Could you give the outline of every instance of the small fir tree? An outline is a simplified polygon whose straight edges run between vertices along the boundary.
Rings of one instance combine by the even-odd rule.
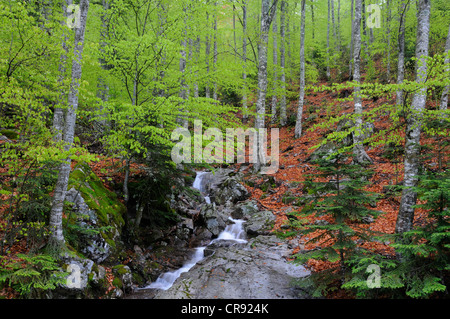
[[[315,243],[321,245],[316,249],[296,254],[296,260],[302,263],[310,259],[326,260],[332,262],[339,262],[335,268],[313,274],[308,280],[314,282],[316,287],[315,294],[320,295],[327,292],[328,286],[339,280],[342,284],[346,281],[348,270],[345,263],[354,256],[364,252],[360,244],[373,239],[374,233],[365,224],[379,214],[377,212],[366,207],[375,200],[374,194],[363,190],[372,171],[357,164],[349,163],[348,158],[343,154],[334,154],[330,156],[321,156],[315,161],[317,165],[317,173],[309,176],[305,184],[305,189],[308,193],[303,201],[305,204],[301,211],[294,213],[298,219],[294,219],[293,226],[298,226],[302,235],[308,235],[306,244]],[[326,220],[305,225],[305,217],[309,216],[324,217]]]

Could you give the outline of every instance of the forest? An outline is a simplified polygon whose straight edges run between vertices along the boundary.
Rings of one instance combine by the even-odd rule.
[[[289,288],[299,292],[296,298],[355,299],[448,299],[450,278],[450,178],[449,174],[450,2],[443,0],[0,0],[0,299],[56,299],[63,298],[120,299],[136,295],[167,270],[179,269],[195,246],[207,246],[202,262],[206,269],[210,246],[240,215],[247,236],[215,251],[217,257],[226,249],[256,252],[259,243],[290,248],[289,254],[278,258],[291,267],[302,267],[309,275],[289,277]],[[260,295],[253,281],[250,296],[215,291],[214,298],[278,298],[283,293]],[[208,270],[208,286],[220,267],[224,277],[235,273],[228,264]],[[200,171],[212,176],[206,188],[196,188]],[[201,289],[184,287],[187,298],[202,298]],[[267,225],[254,227],[263,214]]]

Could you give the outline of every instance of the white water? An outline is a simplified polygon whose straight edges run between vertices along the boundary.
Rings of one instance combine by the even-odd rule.
[[[158,277],[156,281],[145,287],[143,289],[151,288],[165,290],[169,289],[173,284],[178,277],[183,273],[189,271],[196,263],[204,258],[204,251],[205,247],[197,247],[193,257],[184,265],[176,271],[168,272],[164,273]]]
[[[208,172],[197,172],[197,174],[193,184],[193,187],[197,189],[203,194],[204,194],[206,190],[203,186],[201,182],[202,182],[202,177],[204,174],[208,174]],[[211,201],[209,196],[204,196],[206,203],[211,204]]]
[[[188,271],[198,262],[204,258],[204,249],[207,247],[198,247],[195,252],[192,258],[178,270],[164,273],[158,277],[156,281],[141,289],[149,289],[149,288],[165,290],[169,289],[173,284],[177,278],[179,278],[181,274]],[[234,223],[227,225],[225,229],[219,235],[216,239],[212,240],[209,244],[213,243],[220,240],[233,240],[240,243],[246,243],[245,234],[243,227],[244,220],[230,218],[228,219]],[[192,186],[202,192],[203,192],[201,182],[201,176],[205,174],[205,172],[197,172],[197,175]],[[205,196],[206,203],[210,203],[209,197]]]
[[[229,217],[229,218],[233,223],[234,224],[227,225],[224,231],[220,233],[218,237],[211,242],[211,243],[215,242],[219,240],[233,240],[242,243],[246,243],[245,236],[245,232],[242,225],[244,222],[244,220],[236,219]]]

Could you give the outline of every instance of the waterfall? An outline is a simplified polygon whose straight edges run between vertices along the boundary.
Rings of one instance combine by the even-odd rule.
[[[204,258],[204,251],[206,247],[197,247],[194,254],[180,269],[173,271],[164,273],[158,277],[156,281],[145,287],[140,289],[151,289],[149,288],[165,290],[169,289],[181,274],[188,271],[198,262]],[[244,220],[229,218],[232,224],[227,225],[225,229],[219,234],[217,238],[211,241],[208,245],[221,240],[232,240],[241,243],[246,243],[245,236],[245,232],[243,226]],[[199,190],[203,194],[206,189],[203,179],[207,172],[197,172],[197,174],[193,184],[193,187]],[[208,196],[204,196],[207,203],[211,203]]]
[[[246,243],[245,237],[245,233],[244,229],[242,225],[244,222],[244,220],[236,219],[229,217],[229,218],[233,223],[229,225],[226,226],[225,230],[220,233],[217,238],[212,241],[211,242],[211,243],[215,242],[219,240],[232,240],[236,241],[240,243]]]
[[[205,201],[209,204],[211,204],[210,197],[206,195],[204,195],[206,193],[206,189],[204,180],[203,179],[205,175],[205,174],[209,174],[209,172],[197,172],[196,177],[194,181],[193,186],[194,188],[198,189],[204,196]]]
[[[205,247],[196,248],[196,250],[194,254],[190,260],[180,268],[178,270],[164,273],[158,277],[156,281],[147,286],[141,289],[146,289],[150,288],[157,289],[166,290],[170,288],[178,277],[183,273],[189,271],[196,263],[204,258],[204,251]]]

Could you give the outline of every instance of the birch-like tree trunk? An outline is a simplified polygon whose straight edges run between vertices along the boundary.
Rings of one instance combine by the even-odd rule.
[[[64,110],[62,106],[66,104],[67,100],[66,90],[64,88],[64,81],[66,74],[66,68],[68,51],[69,49],[67,44],[68,38],[68,29],[63,28],[63,32],[62,47],[64,52],[60,58],[60,62],[58,68],[59,74],[58,83],[61,87],[61,91],[59,99],[59,105],[55,106],[54,112],[53,123],[52,123],[54,135],[54,140],[58,142],[62,140],[62,133],[64,125]],[[72,0],[67,0],[62,2],[62,6],[63,14],[64,19],[61,21],[61,25],[65,26],[67,15],[67,6],[72,5]]]
[[[326,61],[326,74],[327,80],[330,80],[331,73],[330,70],[330,1],[332,0],[328,0],[328,6],[327,25],[327,39],[326,56],[327,54]]]
[[[207,77],[206,75],[205,92],[205,96],[206,98],[210,98],[209,76],[210,66],[210,60],[209,62],[210,54],[210,42],[209,31],[206,33],[205,48],[205,58]],[[209,13],[207,11],[206,13],[206,18],[207,30],[209,30]]]
[[[314,0],[311,0],[310,8],[311,10],[311,14],[312,26],[311,30],[312,28],[312,38],[314,41],[315,37],[315,23],[314,6]]]
[[[73,145],[78,103],[78,96],[82,70],[81,66],[85,31],[89,4],[89,0],[80,0],[80,19],[79,28],[75,28],[74,53],[74,58],[72,64],[72,79],[68,99],[68,108],[66,112],[63,134],[64,151],[68,153]],[[61,252],[65,244],[62,225],[62,216],[65,197],[67,190],[71,166],[71,159],[69,155],[66,160],[61,163],[58,170],[58,177],[54,193],[52,207],[50,213],[49,227],[50,231],[49,246],[53,249],[55,249],[57,253]]]
[[[429,43],[430,21],[430,0],[419,0],[418,6],[416,51],[415,54],[417,59],[416,66],[416,82],[422,84],[419,90],[415,92],[411,104],[407,120],[405,140],[404,179],[403,188],[399,211],[396,226],[396,233],[400,234],[412,230],[417,193],[415,189],[418,179],[420,160],[419,161],[420,149],[419,151],[421,129],[427,94],[427,87],[425,83],[427,76],[427,62]]]
[[[277,88],[278,74],[277,70],[278,58],[278,52],[277,39],[278,35],[277,32],[276,11],[276,7],[274,17],[272,24],[273,38],[273,84],[272,88],[271,111],[271,122],[273,125],[276,121],[277,113],[277,93],[276,95]]]
[[[280,69],[281,73],[280,78],[282,91],[280,101],[280,125],[285,126],[287,122],[286,103],[286,87],[285,64],[285,25],[286,5],[286,1],[282,0],[280,6]]]
[[[214,75],[213,92],[213,99],[217,101],[218,100],[217,83],[216,77],[217,61],[218,52],[217,49],[217,2],[214,3],[215,9],[213,27],[213,35],[214,39],[213,44],[213,71]]]
[[[185,104],[188,97],[188,87],[186,81],[186,75],[187,53],[187,45],[188,41],[187,36],[187,11],[188,9],[186,4],[183,9],[184,17],[184,35],[181,41],[181,47],[179,65],[179,70],[181,74],[180,83],[180,88],[179,97],[184,101],[181,103]],[[188,128],[188,121],[186,113],[186,110],[180,110],[182,114],[180,121],[183,127]]]
[[[258,54],[259,61],[258,66],[258,87],[256,107],[256,112],[255,127],[258,132],[264,129],[265,121],[264,117],[265,115],[265,103],[267,87],[267,67],[268,45],[268,39],[270,27],[275,11],[274,9],[276,6],[278,0],[274,0],[271,4],[270,0],[262,0],[260,26],[261,24],[260,40]],[[265,156],[265,147],[260,143],[263,141],[258,138],[256,140],[256,148],[254,148],[256,160],[254,164],[254,171],[259,171],[262,163],[266,163]]]
[[[102,0],[103,11],[101,15],[101,19],[102,25],[100,33],[100,51],[101,55],[99,59],[99,63],[102,70],[105,71],[109,70],[109,66],[106,62],[104,57],[105,53],[105,48],[107,44],[108,34],[107,36],[108,30],[107,11],[110,5],[108,0]],[[99,106],[99,110],[102,111],[105,102],[109,101],[109,86],[107,82],[106,77],[102,74],[105,72],[101,72],[97,80],[97,96],[100,100]],[[99,122],[100,131],[103,131],[107,123],[106,117],[102,115],[102,119]]]
[[[390,78],[391,58],[391,34],[390,36],[391,30],[391,25],[390,27],[391,21],[391,1],[387,0],[386,4],[387,8],[386,26],[387,28],[386,32],[387,32],[387,67],[386,73],[387,83],[390,83]]]
[[[405,53],[405,25],[406,13],[408,9],[408,5],[409,1],[407,0],[401,0],[401,4],[399,8],[399,21],[398,44],[398,57],[397,70],[398,68],[397,75],[397,84],[402,84],[404,79],[404,75],[405,69],[404,65]],[[399,106],[403,104],[403,89],[398,89],[396,93],[396,104]]]
[[[302,133],[302,120],[304,100],[305,88],[305,52],[304,48],[305,36],[305,0],[302,0],[301,5],[301,27],[300,34],[301,32],[300,47],[300,86],[299,99],[299,103],[297,111],[297,117],[296,121],[294,137],[299,138]]]
[[[367,33],[366,15],[366,11],[365,0],[362,0],[361,19],[362,17],[362,33],[363,37],[362,42],[364,44],[364,48],[365,56],[367,56],[369,52],[368,52]]]
[[[247,94],[247,58],[247,5],[246,0],[243,0],[242,8],[243,12],[242,27],[243,25],[243,53],[242,57],[243,67],[243,95],[242,99],[243,113],[243,119],[244,123],[247,122],[248,118]]]
[[[352,80],[353,76],[352,69],[353,63],[353,59],[352,57],[353,53],[354,35],[354,28],[353,30],[354,22],[354,0],[351,0],[351,35],[350,50],[349,69],[349,79]]]
[[[354,103],[355,125],[355,130],[353,134],[353,149],[354,161],[358,163],[373,162],[365,152],[363,144],[363,137],[362,133],[363,121],[362,117],[363,109],[361,93],[361,87],[357,85],[354,89]],[[360,32],[362,9],[361,0],[355,0],[355,16],[353,28],[354,34],[354,53],[353,51],[354,67],[353,80],[359,85],[361,81],[360,67],[361,61],[360,62],[361,45],[361,30]]]
[[[450,88],[450,85],[447,85],[443,90],[441,97],[440,106],[440,110],[443,111],[447,110],[448,104],[448,96]],[[448,54],[450,51],[450,25],[449,27],[448,34],[447,36],[445,48],[445,53]],[[449,64],[450,62],[450,57],[447,55],[447,56],[444,61],[444,62],[447,66],[447,72],[449,72],[450,70]]]

